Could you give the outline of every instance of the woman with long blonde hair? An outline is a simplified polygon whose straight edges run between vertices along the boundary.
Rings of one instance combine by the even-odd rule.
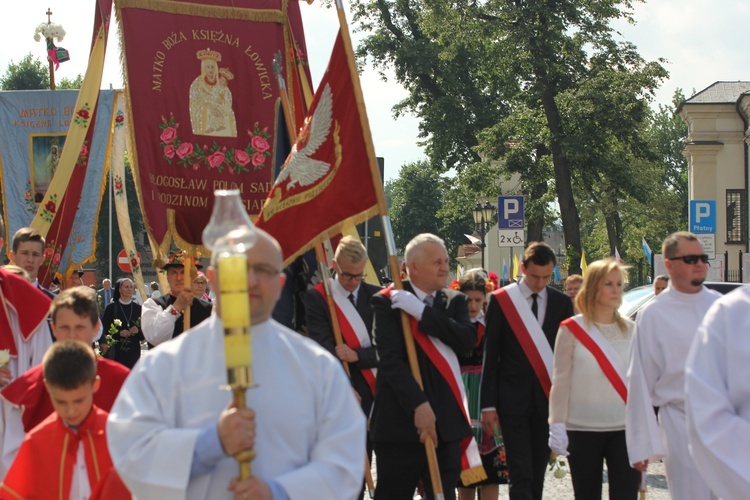
[[[611,257],[590,264],[575,303],[580,314],[562,322],[556,339],[552,388],[550,395],[550,449],[560,455],[568,455],[575,497],[580,499],[601,498],[603,461],[607,462],[610,500],[632,500],[637,499],[640,473],[629,465],[625,436],[625,403],[627,396],[625,375],[634,327],[634,323],[618,314],[627,269]]]

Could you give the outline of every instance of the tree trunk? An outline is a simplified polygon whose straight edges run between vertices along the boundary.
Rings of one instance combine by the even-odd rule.
[[[543,241],[544,213],[534,213],[532,212],[528,218],[527,227],[527,237],[526,242],[527,246],[530,242]],[[547,189],[546,182],[542,181],[532,185],[526,195],[531,197],[534,200],[538,200],[542,198]]]
[[[568,255],[568,273],[573,274],[581,272],[580,266],[581,244],[579,224],[580,220],[573,195],[570,168],[562,147],[562,140],[563,134],[559,110],[555,101],[555,95],[551,85],[545,77],[543,70],[537,72],[537,76],[542,87],[541,99],[547,122],[548,127],[551,133],[550,149],[552,154],[555,174],[556,191],[560,210],[566,247],[572,254]]]

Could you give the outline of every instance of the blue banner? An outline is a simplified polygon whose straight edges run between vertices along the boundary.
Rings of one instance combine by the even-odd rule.
[[[11,238],[18,229],[30,225],[52,179],[63,150],[68,129],[73,118],[78,90],[0,91],[0,169],[2,184],[3,217],[6,223],[6,253],[10,251]],[[104,175],[107,169],[115,91],[103,90],[100,95],[94,133],[90,151],[83,193],[76,215],[74,227],[62,257],[58,272],[63,273],[71,266],[79,266],[93,258],[96,226],[104,183]]]

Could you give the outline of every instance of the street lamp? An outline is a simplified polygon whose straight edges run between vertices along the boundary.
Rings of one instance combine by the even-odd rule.
[[[479,233],[481,238],[481,266],[483,270],[485,267],[484,259],[485,237],[489,231],[494,221],[496,207],[487,200],[483,206],[479,201],[472,210],[472,213],[475,224],[475,231]]]

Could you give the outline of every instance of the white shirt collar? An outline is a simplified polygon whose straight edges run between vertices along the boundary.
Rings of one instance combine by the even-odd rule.
[[[350,293],[354,295],[354,297],[355,303],[358,296],[359,289],[361,288],[361,284],[357,286],[355,290],[351,292],[347,291],[339,281],[338,279],[333,279],[334,285],[334,286],[338,287],[339,292],[345,297],[349,298],[348,297]]]
[[[421,290],[412,283],[411,284],[415,294],[420,301],[424,301],[425,297],[429,295],[430,295],[435,298],[436,294],[435,292],[429,294]]]
[[[530,299],[531,296],[534,292],[528,286],[525,282],[525,279],[521,279],[519,283],[519,287],[523,295],[526,299]],[[547,296],[547,287],[545,286],[542,291],[538,293],[538,300],[546,300]]]

